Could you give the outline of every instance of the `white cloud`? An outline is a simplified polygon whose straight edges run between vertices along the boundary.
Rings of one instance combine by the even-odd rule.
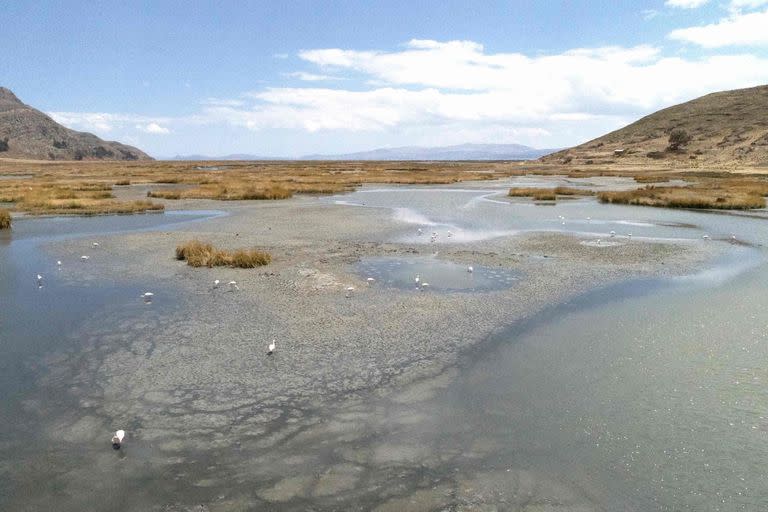
[[[644,20],[649,21],[655,18],[660,14],[658,10],[654,9],[646,9],[641,11],[641,14]]]
[[[171,133],[169,129],[158,124],[154,122],[145,125],[137,124],[135,128],[146,133],[155,134],[166,134]]]
[[[733,13],[738,13],[744,10],[750,10],[755,9],[768,4],[768,0],[731,0],[729,4],[729,8]]]
[[[307,81],[322,81],[339,80],[339,78],[334,76],[297,71],[297,72],[286,73],[285,76],[296,78],[300,80]]]
[[[768,10],[743,14],[736,14],[712,24],[674,30],[669,34],[670,38],[698,45],[707,48],[716,48],[730,46],[768,46]]]
[[[165,134],[171,131],[161,125],[173,121],[167,117],[150,117],[130,114],[67,112],[48,112],[49,116],[59,123],[67,127],[78,130],[90,131],[100,134],[106,134],[115,130],[133,126],[137,130],[147,133]]]
[[[664,4],[668,7],[687,9],[692,9],[700,7],[706,4],[710,0],[666,0]]]
[[[208,98],[196,115],[180,118],[150,118],[128,115],[55,113],[64,124],[81,127],[98,125],[108,129],[121,128],[124,133],[147,132],[153,122],[158,128],[179,133],[192,126],[199,131],[204,126],[228,125],[251,130],[282,129],[307,134],[337,132],[346,137],[368,133],[380,140],[409,137],[415,140],[436,139],[461,143],[458,137],[476,142],[513,141],[514,136],[534,145],[561,146],[595,136],[649,112],[714,91],[768,83],[768,59],[749,54],[717,55],[698,58],[666,57],[655,46],[579,48],[555,54],[530,56],[522,53],[491,53],[474,41],[413,40],[393,51],[365,51],[337,48],[305,50],[298,57],[319,69],[318,75],[329,73],[356,85],[352,87],[308,86],[264,88],[229,99]]]

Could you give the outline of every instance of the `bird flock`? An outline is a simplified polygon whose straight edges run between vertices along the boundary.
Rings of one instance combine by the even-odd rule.
[[[111,438],[112,447],[116,450],[120,449],[125,439],[126,433],[121,429],[116,431]],[[420,274],[416,274],[414,278],[415,287],[419,290],[424,291],[430,289],[430,284],[424,280]],[[147,304],[151,304],[154,297],[154,293],[148,291],[141,294],[142,301]],[[271,357],[276,351],[276,339],[274,339],[268,344],[266,355]],[[234,292],[240,289],[236,280],[232,280],[228,282],[229,291]],[[355,291],[355,287],[350,285],[345,288],[345,296],[350,299]],[[38,288],[43,288],[44,276],[38,273],[35,280]],[[430,243],[435,243],[439,236],[439,232],[433,231],[430,236]],[[216,290],[220,288],[221,282],[219,279],[214,279],[212,289]],[[373,286],[376,281],[372,276],[365,279],[368,286]],[[85,254],[80,257],[81,262],[86,262],[90,259],[89,255]],[[474,267],[468,264],[466,271],[470,274],[474,274]],[[60,271],[63,265],[62,260],[56,260],[56,266]],[[564,226],[566,222],[565,216],[559,215],[558,219]],[[729,239],[732,244],[737,241],[735,234],[731,234]],[[616,232],[612,230],[608,233],[609,238],[616,238]],[[100,247],[100,242],[92,242],[91,246],[95,249]],[[446,232],[447,238],[451,238],[455,235],[450,230]],[[710,235],[704,234],[701,238],[706,241],[710,240]],[[417,235],[420,236],[423,234],[423,228],[418,228]],[[631,241],[632,237],[632,233],[627,233],[626,238]],[[602,239],[598,238],[597,245],[602,244]],[[586,217],[587,221],[591,222],[591,217]]]

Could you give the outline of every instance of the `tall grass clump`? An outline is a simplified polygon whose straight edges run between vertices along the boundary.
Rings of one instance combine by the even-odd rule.
[[[647,186],[640,189],[627,191],[599,192],[598,199],[604,203],[627,204],[633,205],[678,208],[705,209],[752,209],[763,208],[767,205],[764,196],[755,191],[745,190],[727,190],[716,188],[678,187],[661,187]]]
[[[0,229],[11,229],[11,217],[10,212],[4,209],[0,209]]]
[[[196,240],[192,240],[176,247],[175,254],[177,260],[187,261],[188,265],[194,267],[206,267],[227,266],[237,268],[253,268],[266,265],[271,262],[271,255],[267,252],[256,249],[240,249],[233,251],[224,250],[215,248],[212,244]]]
[[[594,195],[594,191],[561,186],[552,188],[518,187],[511,188],[507,195],[511,197],[530,197],[536,200],[542,201],[547,200],[556,200],[558,196],[574,196],[578,195],[583,196]]]

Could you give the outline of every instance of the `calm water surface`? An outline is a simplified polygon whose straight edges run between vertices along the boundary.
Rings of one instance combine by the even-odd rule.
[[[464,359],[454,383],[424,403],[384,405],[388,416],[413,413],[428,417],[429,421],[391,430],[379,424],[369,442],[390,441],[436,447],[453,446],[463,450],[481,443],[495,448],[477,464],[498,469],[508,467],[529,469],[580,489],[599,510],[768,510],[768,365],[767,269],[762,246],[768,239],[768,224],[760,212],[750,217],[598,204],[591,198],[563,201],[549,207],[503,197],[511,181],[454,187],[365,188],[355,193],[322,200],[358,207],[383,208],[404,224],[394,241],[428,244],[431,231],[439,232],[434,245],[480,240],[532,230],[577,232],[604,238],[610,231],[643,239],[687,239],[722,244],[734,234],[739,242],[728,246],[727,255],[696,274],[678,279],[636,281],[588,293],[567,304],[555,305],[525,322],[504,328]],[[23,403],[38,377],[36,361],[63,346],[77,351],[79,324],[97,314],[117,321],[149,315],[161,316],[176,307],[169,290],[148,307],[139,298],[148,283],[127,287],[62,285],[54,277],[79,262],[67,262],[60,271],[38,245],[56,237],[90,237],[103,233],[155,228],[189,217],[149,216],[18,220],[11,236],[0,239],[0,385],[2,390],[0,451],[8,465],[26,459],[17,443],[36,436],[23,417]],[[392,286],[410,286],[411,270],[399,273],[393,261],[382,258],[361,263],[360,271],[392,277]],[[445,282],[457,278],[454,290],[468,290],[465,268],[442,268],[421,260],[401,265],[417,265],[426,272],[444,272]],[[172,476],[160,474],[144,493],[173,489]],[[490,269],[478,269],[475,277],[507,285],[514,275],[490,275]],[[153,495],[127,497],[134,508]],[[517,183],[540,186],[541,178],[516,179]],[[0,496],[17,491],[0,482]],[[33,276],[44,274],[43,288],[38,288]],[[55,494],[59,490],[42,488],[39,492]],[[112,503],[109,509],[129,508]]]

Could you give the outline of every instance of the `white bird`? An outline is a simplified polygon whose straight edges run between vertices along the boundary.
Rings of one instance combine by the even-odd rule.
[[[42,275],[38,274],[37,273],[37,277],[36,275],[38,281],[42,281],[43,277]]]
[[[417,274],[414,280],[417,285],[420,283],[420,276],[421,275]]]
[[[630,240],[631,240],[632,236],[632,233],[628,233],[628,235],[627,235]]]
[[[346,294],[344,295],[348,298],[351,297],[355,289],[353,286],[348,286],[346,289]]]
[[[375,279],[371,277],[368,277],[366,280],[369,285],[372,285],[375,281]]]
[[[93,247],[99,247],[99,243],[97,242],[93,242]]]
[[[268,346],[268,350],[267,354],[268,356],[273,354],[276,348],[276,340],[273,339],[271,343]]]
[[[112,445],[112,446],[115,450],[120,449],[120,448],[125,437],[125,431],[123,430],[117,430],[114,434],[111,441]]]
[[[213,288],[215,289],[219,287],[220,281],[221,280],[217,279],[215,280],[214,281]]]
[[[425,282],[421,284],[421,289],[423,290],[429,288],[429,283]]]
[[[601,241],[601,239],[597,239],[597,245],[600,245]]]
[[[60,267],[61,267],[62,263],[60,260],[58,261],[57,262],[57,266]]]
[[[615,231],[610,231],[610,237],[614,237],[615,235]]]
[[[142,294],[142,297],[146,303],[151,303],[152,300],[154,295],[152,292],[146,292]]]
[[[591,217],[587,216],[589,217],[585,218],[589,221],[591,221]]]
[[[449,237],[449,238],[453,236],[453,233],[450,231],[447,232],[447,237]]]
[[[240,290],[239,289],[239,288],[236,281],[233,280],[228,283],[230,287],[230,291]]]
[[[702,238],[705,240],[709,240],[710,238],[710,236],[705,234]]]
[[[420,228],[419,227],[417,231],[418,235],[421,235],[423,232],[424,231]]]
[[[81,260],[86,261],[90,258],[88,257],[90,256],[84,255],[82,257],[81,255]]]
[[[473,273],[474,269],[471,265],[467,267],[467,272],[469,273]]]

